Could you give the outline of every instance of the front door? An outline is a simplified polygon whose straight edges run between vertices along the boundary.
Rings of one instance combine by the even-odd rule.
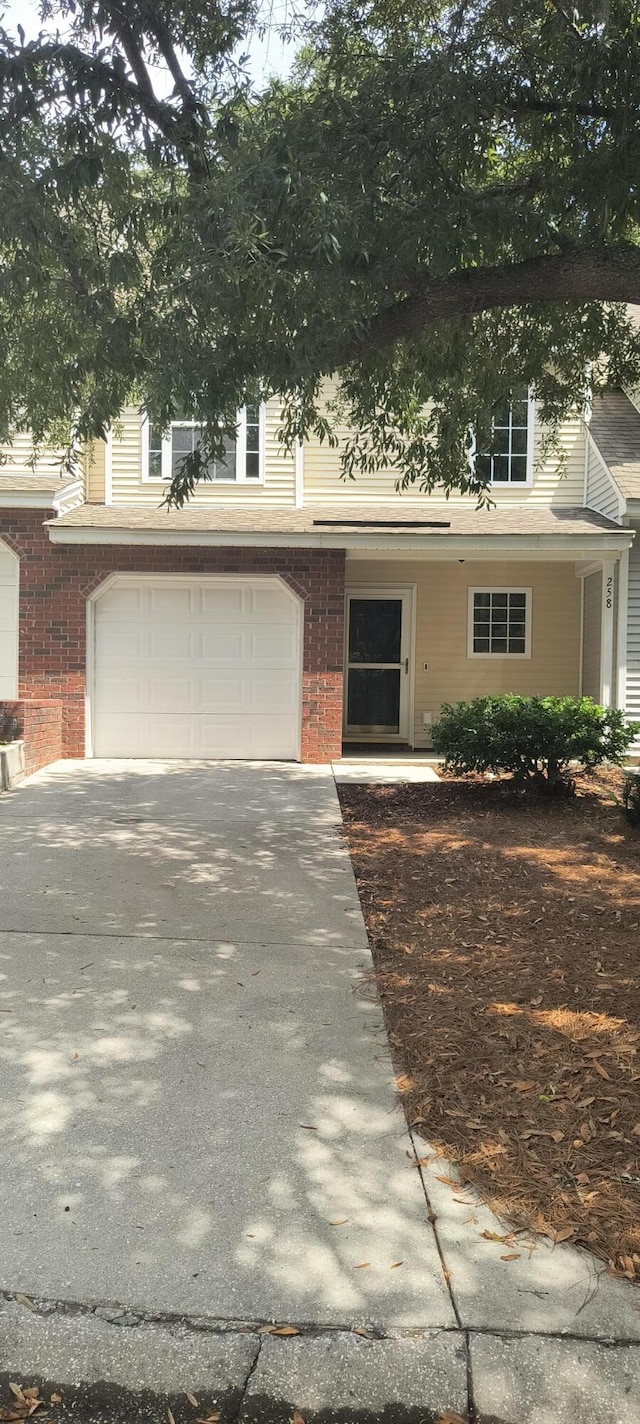
[[[347,593],[347,631],[344,735],[353,739],[407,739],[409,727],[410,649],[410,634],[411,594],[409,590],[359,589]]]

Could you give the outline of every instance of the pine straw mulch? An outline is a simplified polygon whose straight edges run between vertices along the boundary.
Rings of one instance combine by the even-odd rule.
[[[513,1225],[588,1247],[616,1273],[640,1282],[640,833],[630,827],[616,801],[621,777],[614,771],[580,781],[574,800],[522,802],[501,783],[447,779],[439,784],[339,788],[345,824],[369,935],[402,1101],[409,1122],[442,1155],[451,1158],[494,1210]]]

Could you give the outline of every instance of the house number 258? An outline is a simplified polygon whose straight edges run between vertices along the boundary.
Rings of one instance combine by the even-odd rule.
[[[606,579],[606,609],[612,609],[613,605],[613,593],[614,583],[613,576],[609,575]]]

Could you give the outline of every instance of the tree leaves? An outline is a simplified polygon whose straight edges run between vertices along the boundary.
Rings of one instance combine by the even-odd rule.
[[[129,398],[141,404],[163,427],[178,410],[192,409],[205,424],[211,451],[243,403],[281,392],[285,443],[307,436],[340,444],[345,479],[386,468],[406,487],[458,489],[486,501],[487,490],[472,458],[469,431],[490,428],[494,403],[508,399],[515,381],[534,388],[551,455],[562,461],[554,430],[583,394],[588,367],[594,385],[640,385],[640,341],[621,304],[635,297],[639,280],[637,152],[640,106],[634,7],[622,0],[595,22],[557,28],[547,9],[516,0],[507,22],[501,0],[484,0],[472,7],[423,6],[399,20],[396,6],[329,0],[319,19],[304,21],[305,69],[256,97],[227,58],[252,27],[250,0],[220,7],[191,2],[143,7],[134,29],[116,8],[76,7],[68,42],[5,37],[0,47],[0,142],[3,200],[0,216],[2,368],[0,372],[0,423],[32,428],[38,442],[60,436],[68,454],[109,426]],[[179,504],[192,492],[207,463],[193,458],[174,479],[170,497]],[[169,99],[153,90],[158,61],[169,71],[174,88]],[[69,9],[59,0],[50,7],[54,18]]]

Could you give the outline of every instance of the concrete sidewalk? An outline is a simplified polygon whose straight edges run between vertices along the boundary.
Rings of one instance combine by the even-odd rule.
[[[288,1421],[296,1407],[306,1419],[417,1421],[450,1409],[512,1424],[564,1424],[565,1419],[640,1424],[640,1294],[598,1272],[589,1257],[539,1242],[514,1261],[483,1233],[502,1229],[485,1210],[438,1178],[449,1174],[442,1163],[416,1170],[414,1146],[395,1106],[392,1069],[379,1007],[360,975],[371,963],[330,770],[286,765],[87,762],[49,768],[0,801],[0,1119],[2,1124],[0,1372],[78,1390],[77,1419],[138,1418],[195,1417],[184,1402],[185,1388],[219,1403],[223,1419]],[[263,1333],[275,1322],[301,1331],[286,1338]]]

